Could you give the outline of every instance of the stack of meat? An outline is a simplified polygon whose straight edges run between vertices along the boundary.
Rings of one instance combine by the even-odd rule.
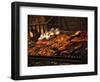
[[[76,32],[73,34],[69,35],[65,34],[61,34],[57,35],[52,38],[48,40],[41,40],[36,42],[34,47],[28,48],[28,55],[35,56],[62,56],[64,52],[64,56],[69,55],[67,54],[78,53],[82,51],[80,50],[86,50],[87,48],[87,36],[86,32],[76,31],[78,32]]]

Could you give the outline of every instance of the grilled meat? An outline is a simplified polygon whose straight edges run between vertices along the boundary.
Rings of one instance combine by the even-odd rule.
[[[62,54],[65,55],[74,53],[81,52],[83,49],[84,51],[87,47],[87,34],[85,32],[81,32],[79,31],[71,35],[63,34],[56,35],[55,37],[50,39],[51,40],[44,40],[38,41],[36,42],[34,47],[28,49],[28,54],[34,56],[55,56],[55,52],[56,53],[60,52],[60,57]],[[57,55],[59,55],[58,53]]]

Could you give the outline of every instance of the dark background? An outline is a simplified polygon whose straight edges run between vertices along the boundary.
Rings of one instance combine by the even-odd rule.
[[[79,30],[83,31],[87,31],[87,25],[88,19],[85,17],[68,17],[54,16],[42,16],[32,15],[28,15],[28,24],[29,28],[32,28],[33,26],[38,24],[39,26],[40,24],[40,28],[44,23],[46,25],[44,26],[50,29],[51,28],[60,28],[62,30],[71,31],[75,31]]]

